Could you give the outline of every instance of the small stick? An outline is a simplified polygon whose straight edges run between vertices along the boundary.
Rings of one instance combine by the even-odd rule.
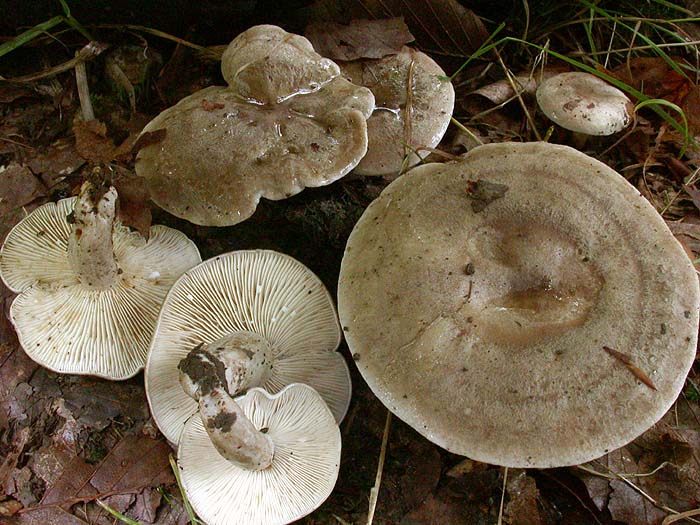
[[[378,464],[374,487],[370,491],[368,516],[367,521],[367,525],[372,525],[375,511],[378,499],[378,495],[381,483],[383,469],[388,441],[389,432],[391,420],[391,413],[388,409],[386,418]]]

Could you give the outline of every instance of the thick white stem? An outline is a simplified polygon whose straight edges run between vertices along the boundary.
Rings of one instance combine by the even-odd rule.
[[[239,467],[251,470],[261,470],[271,466],[274,454],[274,443],[268,435],[257,429],[235,401],[223,388],[216,388],[199,398],[199,411],[205,428],[214,446],[223,457]]]
[[[68,244],[68,256],[72,268],[83,285],[100,290],[108,288],[117,280],[118,268],[113,249],[112,235],[116,212],[117,192],[112,186],[104,193],[91,182],[84,182],[74,208],[72,229]]]
[[[238,331],[227,335],[213,342],[194,349],[179,365],[181,384],[186,393],[195,399],[199,399],[200,395],[218,385],[217,381],[233,396],[243,393],[250,388],[264,385],[272,366],[272,352],[270,344],[263,336],[249,331]]]

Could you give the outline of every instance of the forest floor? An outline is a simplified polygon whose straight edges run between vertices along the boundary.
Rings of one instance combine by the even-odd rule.
[[[128,181],[134,168],[129,145],[155,114],[200,88],[223,83],[215,56],[237,33],[256,23],[274,23],[302,35],[308,24],[334,19],[403,17],[419,48],[434,57],[452,78],[456,89],[455,122],[429,160],[440,162],[469,150],[477,143],[539,140],[573,145],[574,137],[553,125],[538,111],[531,84],[517,94],[505,76],[580,69],[580,64],[608,74],[653,101],[638,111],[634,126],[616,136],[588,140],[581,150],[618,170],[655,206],[696,263],[700,253],[700,190],[696,187],[700,160],[700,104],[700,26],[690,9],[660,1],[642,2],[491,2],[489,7],[458,8],[455,0],[366,2],[297,2],[272,10],[270,2],[191,3],[174,1],[172,13],[119,1],[97,14],[85,3],[71,2],[73,25],[61,20],[20,45],[14,38],[24,30],[62,13],[60,3],[38,1],[31,9],[17,1],[0,27],[0,44],[16,44],[0,60],[0,84],[0,240],[30,211],[46,202],[73,195],[95,167]],[[460,524],[700,523],[700,367],[696,364],[678,401],[661,421],[632,443],[584,466],[543,470],[505,469],[456,456],[433,444],[395,417],[386,428],[387,412],[357,372],[345,342],[340,349],[352,369],[353,401],[342,425],[343,451],[339,481],[328,500],[301,524],[365,524],[384,436],[386,453],[374,519],[376,525]],[[190,523],[168,458],[173,452],[149,415],[141,374],[122,382],[53,373],[31,361],[19,346],[8,312],[14,295],[0,282],[0,523],[47,525],[136,523],[165,525]],[[262,201],[253,217],[237,226],[222,228],[197,226],[165,213],[137,194],[121,220],[137,228],[151,222],[177,228],[195,241],[204,259],[233,250],[267,247],[291,255],[312,269],[334,292],[346,239],[365,208],[392,179],[350,175],[326,187],[308,189],[284,201]],[[95,121],[84,123],[76,84],[74,55],[89,43],[79,26],[105,48],[84,55]],[[119,51],[134,83],[134,111],[123,87],[112,82],[105,63]],[[668,112],[666,120],[653,111],[653,105]],[[102,504],[125,516],[115,518]]]

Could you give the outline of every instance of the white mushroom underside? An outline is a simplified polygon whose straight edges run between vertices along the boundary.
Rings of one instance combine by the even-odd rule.
[[[21,344],[29,356],[41,365],[61,373],[89,374],[114,379],[123,379],[133,376],[144,366],[149,343],[154,329],[160,306],[171,284],[185,271],[200,261],[199,253],[195,245],[181,232],[164,226],[152,226],[148,240],[116,223],[113,236],[115,257],[121,271],[115,284],[103,292],[81,286],[70,266],[67,255],[67,246],[70,229],[66,216],[72,211],[75,198],[43,205],[12,230],[3,246],[0,262],[3,278],[9,287],[20,294],[11,305],[11,317]]]
[[[308,384],[317,390],[329,405],[338,422],[342,419],[348,407],[351,391],[349,372],[342,356],[335,351],[340,343],[340,331],[332,299],[320,280],[302,264],[290,257],[273,251],[254,250],[234,252],[211,259],[192,269],[176,282],[164,303],[149,354],[146,370],[147,393],[152,413],[160,429],[171,442],[176,442],[184,423],[196,410],[197,404],[185,394],[178,382],[177,364],[198,344],[212,342],[230,333],[241,330],[254,332],[265,337],[272,346],[273,367],[265,384],[260,386],[274,392],[293,381]]]
[[[331,493],[337,478],[341,447],[340,434],[332,414],[316,392],[304,385],[294,384],[271,396],[261,389],[253,389],[236,400],[257,429],[265,429],[276,446],[272,466],[260,471],[251,471],[238,468],[222,457],[213,446],[198,414],[187,421],[178,445],[178,460],[182,485],[193,508],[208,525],[281,525],[291,522],[315,510]]]

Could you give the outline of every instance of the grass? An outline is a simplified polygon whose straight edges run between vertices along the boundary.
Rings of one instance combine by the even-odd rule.
[[[495,55],[500,60],[501,56],[516,57],[525,55],[532,71],[537,60],[537,55],[566,63],[574,70],[590,73],[613,85],[635,100],[635,113],[648,108],[681,136],[683,143],[678,156],[683,157],[688,148],[699,148],[682,108],[672,102],[648,95],[643,89],[628,84],[611,75],[610,70],[638,56],[648,56],[660,58],[674,71],[692,83],[700,73],[691,63],[680,62],[668,54],[670,50],[691,52],[686,36],[682,33],[679,24],[690,22],[700,22],[700,19],[687,17],[688,12],[679,6],[663,0],[656,0],[646,3],[646,11],[639,9],[642,3],[626,2],[606,2],[583,0],[573,3],[557,3],[546,0],[534,6],[527,6],[526,13],[538,13],[537,20],[526,19],[521,34],[530,35],[529,39],[503,34],[507,32],[518,34],[518,27],[509,29],[507,21],[498,25],[478,50],[464,62],[449,79],[454,81],[466,68]],[[555,37],[555,31],[570,33],[572,38],[566,39],[569,49],[555,49],[555,42],[565,39]],[[561,18],[572,6],[579,8],[572,20]],[[540,139],[539,132],[531,126],[536,139]],[[503,64],[504,74],[509,75],[508,68]],[[678,19],[677,14],[687,15]],[[611,3],[615,7],[604,7]],[[700,62],[700,54],[695,59]]]

